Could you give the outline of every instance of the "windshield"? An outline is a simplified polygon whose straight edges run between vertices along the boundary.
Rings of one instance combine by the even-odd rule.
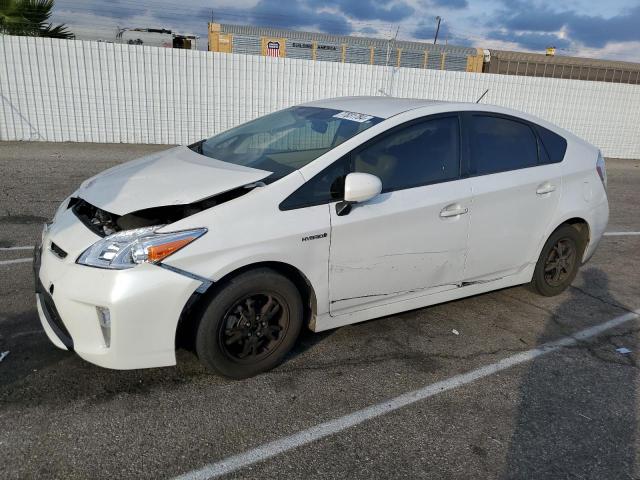
[[[358,113],[323,108],[299,106],[272,113],[219,134],[192,146],[197,152],[212,158],[235,164],[273,172],[266,182],[275,181],[304,166],[343,142],[383,120],[384,119]]]

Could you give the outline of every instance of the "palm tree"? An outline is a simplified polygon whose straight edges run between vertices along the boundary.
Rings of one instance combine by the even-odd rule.
[[[74,36],[67,28],[64,24],[54,26],[49,22],[54,4],[54,0],[0,0],[0,34],[62,38],[74,38]]]

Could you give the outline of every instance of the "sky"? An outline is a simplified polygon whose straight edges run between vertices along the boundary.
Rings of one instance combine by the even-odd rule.
[[[588,0],[415,0],[113,0],[57,0],[52,21],[56,23],[66,23],[79,38],[95,38],[113,35],[117,27],[130,28],[167,28],[179,33],[191,33],[201,36],[199,48],[207,49],[207,24],[212,18],[219,23],[248,24],[338,34],[391,38],[397,33],[397,39],[433,41],[437,15],[442,18],[438,43],[543,53],[547,46],[556,46],[557,54],[640,62],[640,0],[610,0],[603,2]]]

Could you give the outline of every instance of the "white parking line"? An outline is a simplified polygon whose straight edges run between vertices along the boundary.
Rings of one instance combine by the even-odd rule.
[[[23,250],[34,250],[34,246],[14,246],[12,247],[0,247],[0,252],[3,251]]]
[[[34,260],[30,257],[31,258],[23,258],[8,260],[2,260],[0,261],[0,265],[4,265],[15,264],[31,262]]]
[[[430,397],[468,384],[544,355],[554,352],[564,347],[575,345],[579,342],[596,336],[606,331],[638,318],[640,314],[640,309],[614,318],[601,324],[588,328],[570,336],[544,344],[537,348],[521,352],[492,364],[441,381],[338,418],[320,424],[286,437],[278,439],[253,449],[208,465],[180,476],[175,480],[200,480],[215,478],[238,470],[288,451],[340,432],[374,418],[381,416]]]
[[[640,232],[606,232],[605,231],[604,236],[636,236],[640,235]]]

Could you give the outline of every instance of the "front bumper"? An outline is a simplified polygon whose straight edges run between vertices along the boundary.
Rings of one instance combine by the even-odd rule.
[[[39,316],[47,336],[59,348],[74,350],[80,357],[99,366],[116,369],[134,369],[175,365],[175,337],[178,321],[184,306],[193,293],[202,285],[201,281],[155,265],[145,264],[126,270],[108,270],[79,265],[74,262],[82,251],[98,239],[68,211],[56,222],[43,231],[41,246],[34,256],[34,268],[36,279],[36,298]],[[109,311],[110,325],[107,329],[100,320],[99,309]],[[63,259],[51,248],[51,242],[68,253]]]

